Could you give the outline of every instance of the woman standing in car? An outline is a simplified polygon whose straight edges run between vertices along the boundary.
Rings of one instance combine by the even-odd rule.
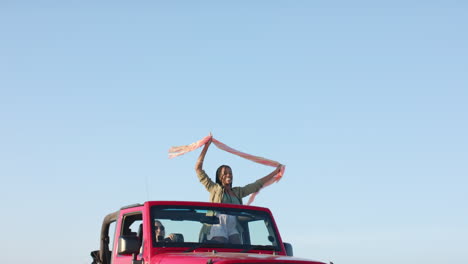
[[[213,182],[203,169],[203,162],[212,140],[210,139],[205,145],[196,163],[195,168],[198,177],[200,181],[205,187],[210,194],[209,202],[236,204],[242,204],[242,198],[247,196],[260,190],[263,186],[266,183],[281,171],[281,164],[269,174],[248,185],[241,187],[232,187],[233,178],[232,169],[226,165],[222,165],[217,169],[216,174],[215,182]],[[236,228],[236,219],[232,216],[219,215],[220,221],[220,225],[213,225],[207,239],[212,239],[221,242],[240,243],[240,239],[239,234]]]

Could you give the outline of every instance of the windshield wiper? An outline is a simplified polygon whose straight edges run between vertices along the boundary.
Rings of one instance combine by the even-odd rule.
[[[210,248],[214,247],[218,248],[224,244],[216,243],[202,243],[200,244],[199,244],[188,249],[184,251],[184,253],[189,252],[191,252],[195,250],[196,249],[206,247],[210,247]]]
[[[251,250],[273,250],[274,252],[275,248],[273,246],[257,245],[252,245],[247,248],[241,251],[241,253],[245,253]]]

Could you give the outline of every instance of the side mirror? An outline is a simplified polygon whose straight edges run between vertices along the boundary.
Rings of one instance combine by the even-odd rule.
[[[291,244],[289,243],[283,243],[284,246],[286,251],[287,256],[293,256],[293,248]]]
[[[118,242],[118,254],[138,254],[140,251],[141,243],[140,239],[136,236],[130,235],[132,236],[128,236],[124,235],[125,236],[120,236]]]
[[[100,261],[99,254],[99,250],[94,250],[96,251],[92,251],[90,254],[93,260],[92,264],[95,264],[102,263],[102,261]]]

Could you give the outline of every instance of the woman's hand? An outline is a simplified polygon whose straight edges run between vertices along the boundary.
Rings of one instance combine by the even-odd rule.
[[[207,142],[206,144],[205,142],[205,146],[208,145],[208,146],[212,143],[212,139],[213,139],[212,135],[210,132],[210,137],[208,141]]]
[[[276,174],[280,173],[283,166],[282,164],[279,164],[276,168],[274,172]]]

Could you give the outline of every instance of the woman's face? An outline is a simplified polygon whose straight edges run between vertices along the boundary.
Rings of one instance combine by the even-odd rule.
[[[231,168],[227,167],[223,167],[222,169],[221,167],[221,171],[219,177],[219,178],[223,186],[230,186],[232,183],[233,178],[232,173],[232,172]]]
[[[154,225],[155,231],[156,240],[158,240],[158,236],[159,238],[160,236],[164,238],[165,236],[165,231],[164,227],[159,221],[155,221],[155,227]]]

